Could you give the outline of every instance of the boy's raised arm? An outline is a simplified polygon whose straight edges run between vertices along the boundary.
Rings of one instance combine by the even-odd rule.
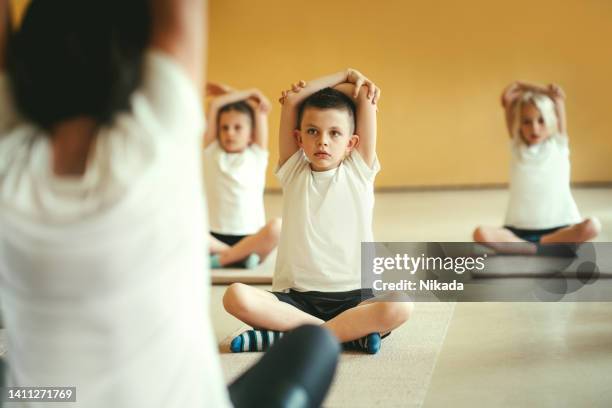
[[[10,18],[9,0],[0,0],[0,71],[4,71],[6,68],[6,57],[8,38],[11,29]]]
[[[356,123],[355,134],[359,136],[359,141],[356,148],[368,166],[372,167],[376,154],[377,124],[377,102],[380,96],[380,89],[375,86],[372,82],[366,79],[356,98]],[[335,88],[350,97],[354,97],[356,85],[346,83],[336,86]]]
[[[151,45],[163,51],[171,56],[183,66],[194,83],[197,89],[201,89],[202,78],[205,77],[204,68],[206,31],[204,26],[207,14],[207,0],[152,0],[153,28]]]
[[[253,100],[257,106],[251,105],[254,110],[255,123],[254,124],[254,142],[265,148],[267,147],[267,111],[263,114],[266,115],[264,129],[260,129],[260,123],[261,118],[257,119],[260,114],[259,110],[265,110],[269,103],[260,91],[256,89],[250,89],[246,90],[236,91],[233,90],[214,98],[210,103],[207,118],[207,128],[204,137],[204,146],[206,147],[215,140],[217,133],[217,119],[219,110],[224,106],[235,102]],[[266,132],[265,138],[259,134],[260,130]],[[260,143],[265,141],[266,145]]]

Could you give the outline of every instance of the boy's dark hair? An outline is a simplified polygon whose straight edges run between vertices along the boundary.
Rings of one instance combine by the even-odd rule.
[[[224,105],[218,112],[217,119],[217,123],[218,123],[222,113],[231,111],[235,111],[246,114],[249,117],[252,128],[254,125],[254,113],[252,107],[245,101],[240,101]]]
[[[51,0],[32,0],[27,10],[20,28],[11,34],[8,45],[7,71],[18,110],[28,119],[39,126],[48,129],[59,122],[79,116],[90,116],[100,124],[108,124],[117,112],[130,110],[130,97],[141,83],[145,50],[149,43],[151,27],[150,0]]]
[[[305,99],[298,108],[297,116],[297,128],[300,129],[304,111],[308,108],[327,109],[333,109],[344,110],[349,114],[351,125],[351,134],[354,132],[356,125],[355,119],[356,115],[356,109],[355,104],[352,99],[343,93],[335,89],[328,87],[316,92]]]

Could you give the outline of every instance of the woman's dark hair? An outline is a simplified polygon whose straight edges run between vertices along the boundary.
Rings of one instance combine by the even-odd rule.
[[[102,125],[110,122],[117,112],[130,110],[130,96],[140,85],[143,73],[144,52],[149,43],[151,27],[150,0],[32,0],[19,29],[12,33],[9,40],[7,58],[7,70],[17,108],[27,119],[41,127],[48,129],[59,122],[78,116],[89,116]]]

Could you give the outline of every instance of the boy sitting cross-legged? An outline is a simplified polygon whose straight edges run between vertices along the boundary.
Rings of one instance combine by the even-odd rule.
[[[236,282],[227,289],[223,301],[228,312],[258,330],[250,330],[233,339],[231,349],[235,352],[264,350],[284,333],[306,323],[322,325],[330,330],[345,347],[375,353],[380,349],[381,338],[407,320],[412,309],[412,303],[388,302],[374,302],[372,291],[361,289],[360,269],[360,245],[362,241],[372,241],[372,214],[374,202],[373,181],[380,167],[376,155],[376,104],[381,91],[357,70],[349,69],[305,84],[303,80],[284,93],[280,99],[282,107],[279,141],[279,166],[276,174],[283,188],[284,200],[283,221],[272,293]]]

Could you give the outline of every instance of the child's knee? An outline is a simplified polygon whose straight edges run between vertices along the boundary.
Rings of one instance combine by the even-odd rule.
[[[479,226],[473,232],[473,240],[476,242],[486,242],[486,236],[484,228]]]
[[[390,328],[396,327],[407,321],[411,315],[414,307],[412,302],[383,302],[377,303],[378,307],[378,314],[379,322],[382,326]]]
[[[282,223],[280,218],[274,218],[267,224],[266,228],[266,232],[268,236],[269,239],[275,241],[273,242],[278,242],[280,238],[281,229]]]
[[[241,283],[232,283],[226,290],[223,297],[223,303],[225,310],[232,314],[239,314],[248,313],[249,305],[248,292],[247,294],[248,286]]]
[[[582,241],[586,241],[594,238],[600,233],[601,229],[601,224],[596,217],[590,217],[583,222],[581,228],[580,233]]]

